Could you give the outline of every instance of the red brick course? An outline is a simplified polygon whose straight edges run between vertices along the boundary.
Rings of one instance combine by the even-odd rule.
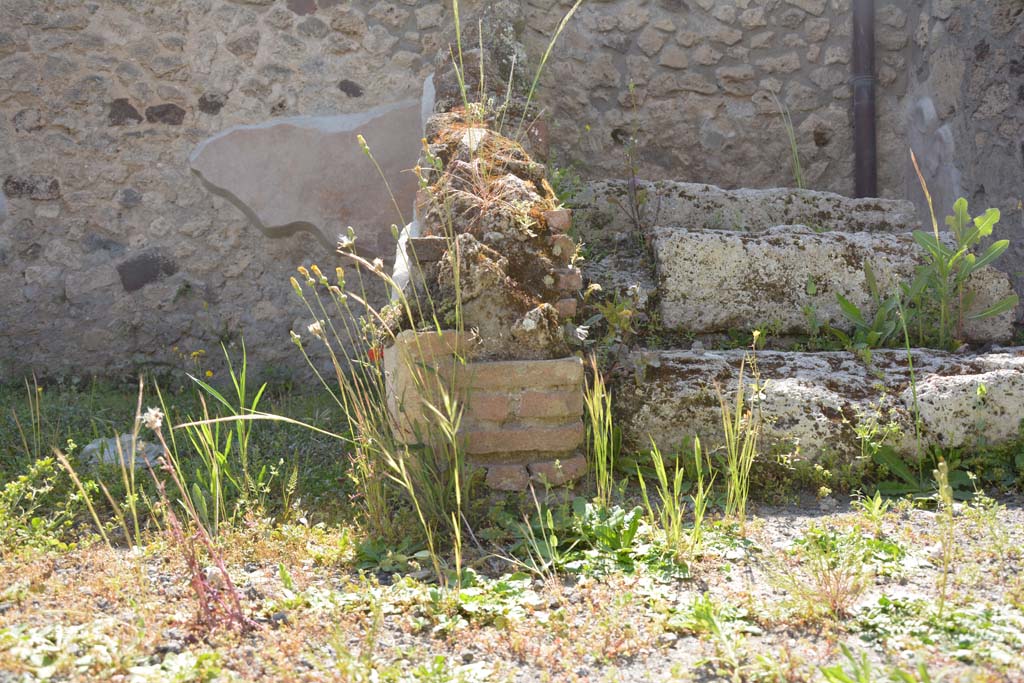
[[[559,453],[571,452],[581,444],[584,436],[583,421],[576,422],[560,426],[521,426],[496,429],[478,429],[468,428],[465,433],[466,441],[466,451],[468,455],[487,455],[522,452],[542,452]]]
[[[385,367],[388,374],[389,404],[398,424],[400,437],[412,444],[431,419],[418,397],[423,388],[413,377],[410,368],[425,376],[431,386],[434,382],[426,365],[436,368],[440,380],[446,387],[455,386],[465,409],[460,430],[470,464],[487,468],[487,485],[500,490],[524,490],[532,479],[556,486],[583,475],[587,462],[578,453],[584,438],[583,410],[584,370],[582,360],[576,357],[551,360],[454,363],[455,349],[469,351],[455,333],[446,332],[441,335],[401,333],[399,343],[385,351]],[[428,362],[413,362],[417,357]]]
[[[480,391],[489,391],[559,386],[578,386],[582,388],[583,378],[583,367],[582,360],[575,357],[561,359],[534,361],[504,361],[477,363],[471,363],[457,369],[457,382],[470,390],[471,394]]]
[[[518,417],[523,418],[556,418],[579,417],[583,411],[583,394],[580,389],[570,390],[529,390],[522,393],[519,400]]]
[[[491,393],[475,392],[465,400],[465,415],[472,420],[495,422],[503,422],[509,419],[513,414],[513,404],[509,393]]]

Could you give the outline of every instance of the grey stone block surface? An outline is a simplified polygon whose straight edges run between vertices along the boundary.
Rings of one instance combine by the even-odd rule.
[[[662,227],[651,230],[660,295],[660,313],[665,327],[696,333],[746,331],[767,326],[778,334],[809,334],[811,313],[820,323],[848,330],[852,324],[842,316],[836,295],[843,295],[870,317],[875,313],[865,274],[865,263],[870,263],[883,298],[898,289],[899,283],[911,280],[923,259],[923,251],[909,233],[895,234],[859,232],[815,232],[804,226],[781,226],[754,233]],[[970,311],[982,311],[1013,292],[1007,275],[987,267],[974,274],[967,287],[975,297]],[[964,334],[967,341],[1005,342],[1013,336],[1013,311],[985,320],[965,321]]]
[[[907,352],[895,350],[874,350],[870,366],[849,352],[808,353],[761,351],[755,355],[761,382],[755,393],[750,365],[745,370],[746,397],[761,413],[763,424],[761,452],[797,453],[812,461],[830,453],[849,459],[861,453],[856,428],[893,425],[887,444],[906,455],[914,452],[917,445],[914,429],[915,398]],[[664,453],[688,444],[697,434],[708,449],[720,446],[723,441],[718,390],[731,402],[736,394],[740,364],[749,354],[743,350],[713,351],[672,351],[639,351],[633,359],[643,367],[640,378],[621,376],[614,387],[626,440],[643,448],[653,439]],[[1005,443],[1017,439],[1024,414],[1024,348],[1008,348],[981,355],[962,355],[915,349],[912,353],[922,444],[958,447]]]

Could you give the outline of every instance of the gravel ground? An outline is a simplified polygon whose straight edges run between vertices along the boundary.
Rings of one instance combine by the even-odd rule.
[[[64,553],[35,553],[2,560],[0,590],[0,680],[269,680],[292,681],[364,680],[495,681],[823,681],[821,666],[841,665],[858,680],[840,648],[844,645],[874,669],[867,681],[889,681],[894,666],[918,680],[917,663],[924,662],[932,681],[1024,681],[1024,496],[999,499],[997,506],[957,505],[942,616],[938,616],[943,570],[942,518],[934,511],[900,504],[875,521],[846,501],[825,512],[816,502],[796,507],[754,506],[744,534],[709,530],[703,555],[690,562],[688,580],[667,579],[647,565],[521,581],[505,595],[492,581],[475,608],[471,589],[458,604],[422,582],[384,572],[357,573],[344,533],[295,527],[242,529],[224,541],[228,570],[258,628],[242,635],[196,623],[196,604],[179,551],[160,537],[136,554],[93,546]],[[832,539],[861,539],[857,557],[845,549],[823,560],[826,570],[814,571],[806,540],[816,530]],[[844,600],[841,610],[825,609],[833,593]],[[209,568],[210,584],[224,588],[217,571]]]

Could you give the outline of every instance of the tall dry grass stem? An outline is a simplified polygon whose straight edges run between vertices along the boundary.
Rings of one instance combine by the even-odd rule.
[[[588,361],[591,376],[586,385],[584,396],[584,403],[587,422],[586,429],[586,445],[588,462],[594,477],[596,489],[596,502],[605,507],[610,507],[614,488],[614,473],[616,442],[612,410],[612,397],[607,388],[595,356],[591,355]]]
[[[738,521],[741,529],[745,531],[746,516],[751,470],[758,451],[758,444],[762,423],[761,412],[759,406],[759,395],[762,389],[756,363],[756,350],[760,332],[755,330],[751,352],[741,360],[735,393],[730,404],[720,388],[716,386],[718,395],[723,429],[727,480],[725,515]],[[752,386],[752,399],[748,404],[747,395],[746,370],[749,366],[754,380]]]

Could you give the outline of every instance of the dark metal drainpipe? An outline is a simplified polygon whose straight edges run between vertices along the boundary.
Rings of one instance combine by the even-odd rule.
[[[873,0],[853,0],[853,75],[851,81],[853,97],[855,169],[855,197],[877,197],[877,168],[874,57],[875,48],[874,27],[875,9]]]

